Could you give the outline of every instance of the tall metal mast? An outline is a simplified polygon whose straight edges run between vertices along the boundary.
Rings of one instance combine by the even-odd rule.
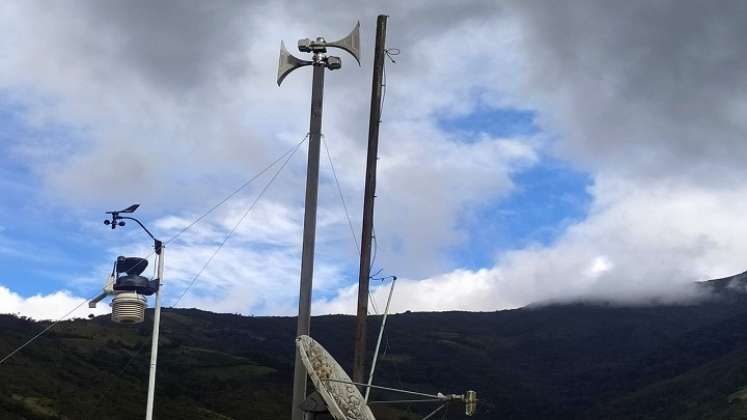
[[[303,39],[298,42],[298,47],[301,52],[312,53],[312,61],[304,60],[292,56],[281,41],[281,46],[277,82],[279,86],[288,74],[297,68],[308,65],[313,65],[313,74],[310,121],[304,224],[297,335],[308,335],[310,330],[311,296],[312,290],[317,207],[320,150],[324,81],[325,69],[336,70],[342,67],[340,58],[326,55],[328,47],[343,49],[354,56],[359,63],[359,23],[347,37],[335,42],[327,42],[322,36],[315,39]],[[303,420],[304,414],[300,407],[306,396],[307,373],[298,352],[296,350],[294,373],[292,420]]]
[[[353,382],[364,382],[365,371],[364,362],[366,358],[366,338],[370,267],[371,259],[371,245],[373,234],[373,225],[377,162],[379,130],[381,107],[383,72],[385,57],[386,27],[387,15],[379,15],[377,19],[377,25],[371,100],[365,185],[362,229],[357,312],[353,374]]]

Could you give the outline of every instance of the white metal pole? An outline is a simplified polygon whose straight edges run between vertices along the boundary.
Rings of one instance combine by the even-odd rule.
[[[365,394],[365,401],[367,404],[369,396],[375,371],[379,352],[383,334],[387,318],[391,300],[396,282],[397,278],[394,276],[390,289],[384,313],[383,315],[382,324],[379,331],[371,368],[368,383]]]
[[[155,302],[153,328],[151,352],[149,378],[147,399],[146,420],[153,420],[155,384],[157,365],[158,347],[160,323],[160,287],[163,279],[164,257],[164,247],[162,243],[159,243],[160,251],[158,254],[158,266],[157,270],[158,284],[158,289],[155,295]]]

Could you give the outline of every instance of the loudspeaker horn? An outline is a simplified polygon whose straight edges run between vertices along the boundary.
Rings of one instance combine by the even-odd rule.
[[[279,60],[277,78],[277,84],[280,86],[285,77],[294,70],[300,67],[313,64],[312,61],[303,60],[296,57],[289,53],[284,44],[285,43],[281,41],[280,53]]]
[[[333,47],[342,49],[346,51],[352,55],[356,60],[360,67],[360,61],[359,57],[360,53],[360,22],[357,22],[355,27],[350,34],[340,40],[333,42],[327,42],[325,47]]]

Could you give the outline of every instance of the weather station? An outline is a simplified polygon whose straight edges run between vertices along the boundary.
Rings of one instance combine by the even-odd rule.
[[[126,225],[126,220],[134,221],[144,230],[153,241],[156,263],[155,277],[151,280],[141,275],[148,266],[147,258],[118,256],[115,262],[111,273],[108,277],[101,293],[89,302],[89,308],[95,308],[97,303],[109,296],[113,296],[112,303],[112,320],[117,323],[124,324],[138,324],[144,321],[147,304],[147,297],[155,294],[155,300],[151,349],[151,355],[146,413],[146,420],[152,420],[154,403],[155,381],[157,365],[160,318],[160,286],[163,278],[164,262],[164,244],[151,233],[140,220],[128,215],[133,213],[139,208],[139,204],[134,204],[122,210],[105,212],[112,218],[104,221],[105,225],[111,226],[112,230]]]

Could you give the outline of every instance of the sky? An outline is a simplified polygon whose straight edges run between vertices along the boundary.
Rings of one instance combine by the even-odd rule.
[[[150,239],[133,224],[113,230],[103,225],[104,212],[141,203],[137,215],[160,238],[169,239],[260,172],[255,181],[166,246],[163,304],[250,315],[295,315],[297,308],[307,148],[303,143],[273,180],[277,166],[261,171],[298,144],[308,131],[311,73],[307,67],[291,73],[279,88],[275,82],[280,41],[294,47],[300,38],[340,39],[361,22],[361,67],[345,51],[338,51],[344,66],[326,74],[313,313],[353,313],[355,309],[373,49],[376,15],[389,14],[387,48],[400,50],[386,65],[386,92],[381,127],[375,219],[375,274],[399,277],[392,311],[460,310],[487,311],[578,299],[632,304],[699,299],[693,282],[736,274],[746,270],[747,147],[747,4],[740,1],[592,1],[546,2],[364,1],[300,3],[285,1],[82,1],[71,3],[7,1],[0,10],[0,194],[0,312],[54,320],[99,292],[117,255],[150,256]],[[374,280],[372,296],[383,307],[389,283]],[[110,307],[103,303],[93,311],[84,306],[67,316],[107,313]],[[234,232],[213,259],[211,255],[234,228]]]

